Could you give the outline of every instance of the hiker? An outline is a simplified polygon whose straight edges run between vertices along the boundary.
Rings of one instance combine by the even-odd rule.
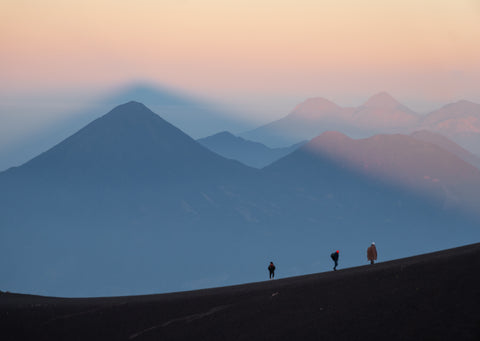
[[[370,264],[374,264],[374,261],[377,260],[377,252],[375,244],[375,242],[372,242],[371,246],[367,248],[367,258],[370,262]]]
[[[270,262],[269,267],[268,265],[269,275],[269,279],[275,278],[274,277],[274,275],[275,267],[273,263],[274,262]]]
[[[331,257],[334,262],[335,266],[334,264],[333,270],[336,271],[336,268],[338,264],[339,253],[338,249],[337,251],[331,254]]]

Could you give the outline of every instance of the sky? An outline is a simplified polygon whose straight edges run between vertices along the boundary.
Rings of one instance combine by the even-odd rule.
[[[344,106],[357,106],[379,91],[387,91],[402,103],[421,113],[426,113],[454,101],[465,99],[480,103],[480,0],[241,0],[94,0],[0,0],[0,146],[21,140],[43,127],[90,104],[99,98],[129,84],[140,83],[159,85],[220,103],[231,110],[225,110],[248,121],[260,124],[285,116],[295,105],[309,97],[324,97]]]

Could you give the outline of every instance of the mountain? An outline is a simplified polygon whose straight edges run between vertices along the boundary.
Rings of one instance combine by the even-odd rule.
[[[316,272],[330,264],[324,260],[332,248],[342,250],[342,267],[356,266],[365,262],[365,246],[373,240],[385,247],[382,256],[384,260],[460,245],[480,239],[478,221],[451,206],[442,205],[427,196],[369,176],[311,148],[316,146],[314,140],[262,169],[255,169],[212,152],[138,102],[129,102],[114,109],[90,123],[57,145],[24,164],[0,173],[0,269],[0,289],[44,295],[77,296],[105,296],[177,291],[257,281],[265,279],[264,264],[273,260],[279,264],[278,270],[286,276]],[[469,179],[469,169],[462,166],[455,177],[463,182]],[[448,157],[453,173],[459,160]]]
[[[432,144],[418,141],[410,137],[401,135],[382,135],[360,140],[354,140],[341,133],[329,132],[321,135],[290,154],[262,169],[273,182],[283,184],[283,193],[277,193],[277,205],[281,206],[285,223],[297,226],[298,222],[290,219],[295,215],[303,217],[302,233],[309,235],[316,226],[322,229],[322,235],[316,242],[320,245],[343,245],[349,247],[362,240],[366,243],[368,238],[388,244],[393,252],[401,252],[402,246],[428,240],[434,243],[457,237],[476,240],[480,231],[465,217],[478,218],[480,171],[456,156]],[[455,217],[468,220],[461,223],[455,220],[453,212],[460,213]],[[458,228],[456,237],[451,233],[454,226]],[[435,233],[435,241],[431,240]]]
[[[441,201],[444,206],[469,207],[474,213],[480,202],[480,170],[466,162],[453,153],[434,144],[417,139],[411,136],[398,134],[390,135],[376,135],[370,138],[355,140],[337,132],[326,132],[308,143],[305,147],[313,154],[333,161],[337,164],[377,181],[413,191],[419,194],[427,194]],[[458,181],[459,176],[463,181]]]
[[[189,135],[198,138],[210,135],[222,130],[242,131],[251,127],[251,124],[237,116],[226,108],[218,104],[192,95],[181,91],[162,86],[139,83],[131,85],[121,89],[102,99],[101,103],[110,107],[127,101],[134,100],[145,104],[154,111],[162,115],[162,117],[181,129]]]
[[[397,101],[390,95],[384,92],[383,92],[370,97],[365,104],[355,110],[352,116],[353,121],[357,125],[366,129],[371,129],[384,132],[398,132],[416,125],[420,118],[419,115]]]
[[[171,177],[191,175],[193,180],[203,177],[209,177],[212,168],[225,169],[225,173],[235,173],[235,168],[244,168],[239,163],[226,160],[203,148],[190,137],[157,115],[140,103],[133,101],[117,107],[105,115],[89,124],[76,133],[59,144],[20,167],[8,170],[6,174],[30,173],[45,180],[59,181],[63,180],[68,181],[73,178],[77,181],[86,178],[90,180],[89,175],[95,172],[99,173],[104,177],[98,178],[99,182],[110,181],[134,181],[137,185],[139,181],[153,180],[167,183]],[[147,177],[141,175],[140,171],[148,171]],[[115,169],[115,173],[110,172]]]
[[[344,116],[346,119],[346,115],[343,112],[342,108],[330,101],[326,99],[322,98],[310,98],[294,108],[291,115],[299,118],[315,120],[321,117],[337,118],[339,116]]]
[[[302,103],[297,106],[285,117],[250,131],[240,134],[241,137],[254,141],[261,142],[271,147],[282,147],[296,143],[303,140],[308,140],[318,135],[326,129],[337,130],[350,128],[349,119],[354,109],[345,109],[324,98],[311,98]]]
[[[429,114],[424,118],[423,123],[428,125],[435,124],[440,124],[445,128],[454,128],[446,124],[441,124],[442,122],[449,123],[445,121],[453,119],[457,119],[462,120],[470,118],[474,121],[480,114],[480,105],[466,100],[461,100],[454,103],[448,104],[439,109],[434,111]],[[480,132],[475,126],[466,125],[470,130],[474,132]]]
[[[200,144],[214,152],[226,158],[239,161],[246,165],[257,168],[261,168],[273,162],[290,153],[302,145],[304,143],[300,143],[284,148],[270,148],[261,143],[249,141],[234,135],[228,132],[221,132],[214,135],[197,140]]]
[[[476,155],[480,155],[480,105],[466,100],[462,100],[457,102],[449,104],[427,115],[422,121],[422,129],[433,131],[446,136]]]
[[[191,339],[212,340],[358,340],[377,339],[400,340],[412,339],[431,340],[473,340],[480,339],[478,302],[474,298],[480,294],[480,244],[475,244],[453,249],[354,268],[308,275],[213,289],[158,295],[75,299],[0,293],[0,337],[4,340],[65,340],[74,335],[81,340],[187,340]]]
[[[52,147],[65,139],[93,120],[99,117],[99,113],[104,113],[120,103],[125,103],[132,100],[144,103],[167,120],[191,136],[198,138],[210,135],[227,129],[231,131],[242,131],[253,128],[250,124],[221,105],[205,99],[196,97],[186,92],[163,86],[154,85],[146,83],[139,83],[126,86],[90,99],[87,103],[74,103],[70,104],[72,108],[65,111],[59,111],[58,106],[44,105],[32,106],[31,112],[22,112],[2,113],[7,124],[0,128],[0,135],[2,135],[1,128],[5,131],[4,135],[8,136],[8,127],[15,125],[23,128],[15,128],[18,132],[15,139],[5,139],[0,145],[0,171],[23,164],[40,153]],[[23,118],[31,116],[38,117],[34,124],[35,128],[26,128]],[[44,121],[39,117],[44,117],[50,118]],[[38,99],[32,99],[33,103]]]
[[[451,152],[459,157],[463,160],[471,164],[480,169],[480,157],[471,153],[467,150],[463,148],[443,135],[430,131],[425,130],[421,130],[410,134],[413,138],[427,142],[435,144],[444,149]]]
[[[328,100],[321,98],[312,98],[300,104],[286,117],[242,134],[241,136],[250,140],[262,142],[270,146],[282,146],[304,140],[309,140],[326,131],[340,131],[352,137],[365,137],[380,133],[391,133],[406,132],[416,125],[420,118],[417,114],[397,101],[387,93],[383,92],[373,96],[362,105],[356,108],[343,108]]]
[[[58,199],[64,196],[72,208],[77,195],[94,196],[94,200],[106,200],[111,209],[125,203],[108,198],[111,194],[128,187],[131,192],[126,200],[130,202],[138,196],[152,196],[136,202],[134,206],[142,206],[146,210],[154,210],[155,191],[174,191],[168,201],[163,205],[174,206],[192,194],[190,188],[202,187],[205,191],[219,191],[218,186],[230,184],[237,175],[243,176],[255,171],[233,160],[227,160],[202,147],[190,137],[155,114],[139,102],[131,102],[117,107],[107,114],[89,124],[73,135],[20,167],[12,168],[3,173],[2,184],[7,192],[16,193],[16,187],[33,186],[40,198],[53,190],[57,195],[48,200],[60,200],[56,205],[65,206],[65,201]],[[18,198],[19,202],[25,200],[21,192]],[[190,211],[195,212],[195,208],[188,206]],[[70,191],[76,195],[70,198]],[[34,206],[33,211],[40,213]]]
[[[1,262],[8,276],[2,278],[2,287],[8,287],[14,283],[28,292],[58,292],[67,295],[132,292],[147,292],[156,288],[165,291],[195,278],[209,278],[212,272],[219,274],[216,255],[235,249],[235,244],[245,232],[239,229],[249,220],[255,219],[257,209],[247,201],[238,198],[254,196],[242,182],[247,181],[255,187],[258,171],[233,160],[227,160],[210,151],[139,103],[130,102],[116,108],[83,128],[59,144],[23,165],[0,173],[0,225],[2,229]],[[202,263],[189,261],[191,254],[201,255]],[[175,275],[175,286],[163,274]],[[151,274],[157,268],[163,269],[157,274]]]

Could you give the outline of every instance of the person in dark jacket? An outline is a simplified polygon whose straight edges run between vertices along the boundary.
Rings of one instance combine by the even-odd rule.
[[[336,267],[338,266],[339,253],[338,249],[337,251],[331,254],[331,257],[334,262],[334,265],[333,270],[336,271]]]
[[[275,278],[274,277],[274,275],[275,267],[273,263],[274,262],[270,262],[269,267],[268,265],[269,275],[269,279]]]
[[[367,248],[367,259],[371,262],[369,263],[374,264],[374,261],[377,260],[377,252],[376,247],[374,242],[372,242],[371,246]]]

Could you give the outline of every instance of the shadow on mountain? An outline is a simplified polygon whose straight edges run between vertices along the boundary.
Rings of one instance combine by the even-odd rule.
[[[253,128],[251,123],[243,120],[226,108],[207,100],[195,97],[187,93],[162,86],[139,83],[118,89],[108,94],[102,94],[81,109],[60,114],[47,125],[34,131],[20,142],[14,143],[0,150],[0,158],[2,162],[0,170],[13,166],[20,165],[70,136],[87,124],[99,117],[99,113],[106,112],[120,103],[135,101],[144,103],[186,133],[196,138],[208,136],[223,130],[240,131]]]
[[[130,101],[141,102],[163,117],[167,121],[180,128],[190,136],[197,138],[208,136],[221,131],[227,130],[236,132],[245,130],[251,127],[251,123],[243,120],[240,117],[236,116],[227,109],[217,104],[166,87],[143,84],[137,84],[119,90],[115,93],[100,101],[109,107]]]

